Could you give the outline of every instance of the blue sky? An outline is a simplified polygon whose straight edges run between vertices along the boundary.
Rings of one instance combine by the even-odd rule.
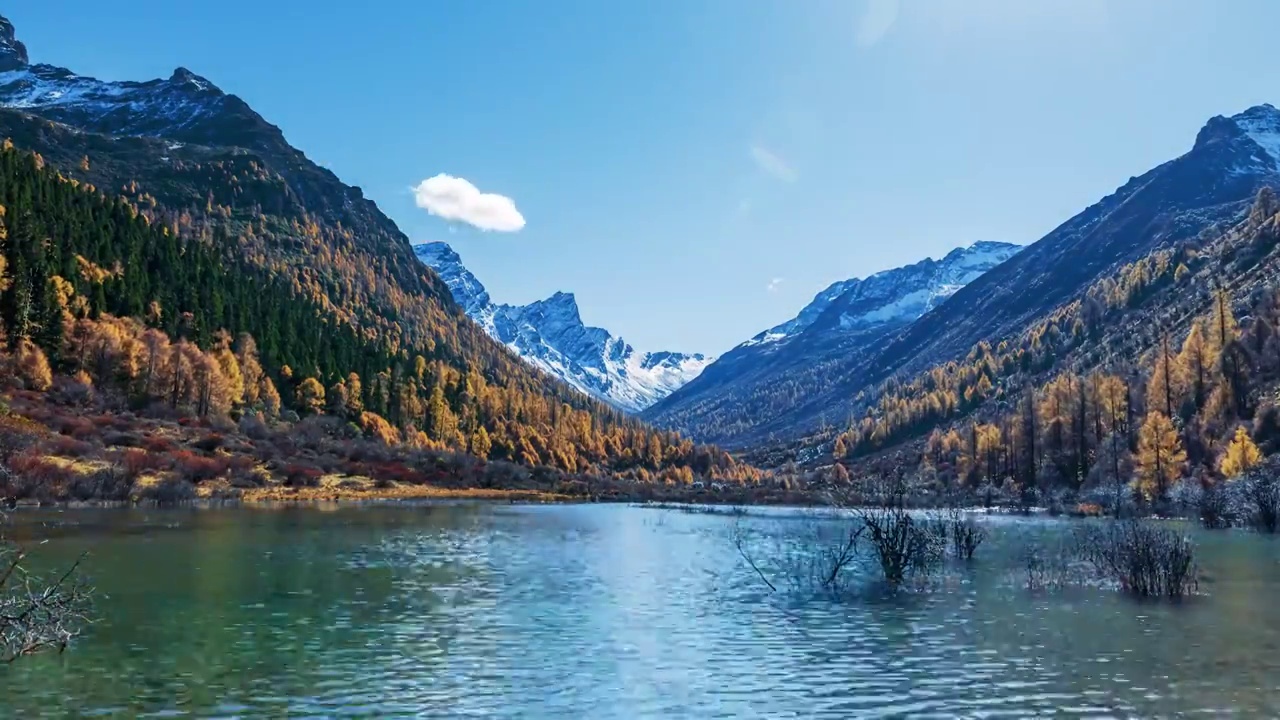
[[[1280,99],[1273,55],[1280,3],[1252,0],[1221,3],[1154,0],[649,0],[631,3],[590,0],[381,1],[367,4],[231,0],[203,4],[148,0],[120,3],[18,0],[4,7],[34,58],[107,79],[147,79],[185,66],[246,99],[301,149],[374,198],[414,241],[448,240],[499,302],[529,302],[561,289],[576,292],[585,321],[609,328],[642,349],[719,352],[792,315],[828,283],[919,260],[980,239],[1029,243],[1138,173],[1185,151],[1207,118]],[[440,214],[457,217],[452,223],[417,206],[420,197]]]

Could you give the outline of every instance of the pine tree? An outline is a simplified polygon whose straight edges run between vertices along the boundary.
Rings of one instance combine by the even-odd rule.
[[[1159,411],[1151,411],[1147,416],[1139,432],[1138,449],[1135,472],[1135,483],[1139,491],[1149,501],[1163,498],[1170,484],[1181,474],[1186,455],[1172,421]]]

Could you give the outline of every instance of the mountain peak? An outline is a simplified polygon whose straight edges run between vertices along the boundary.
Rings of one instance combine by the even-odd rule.
[[[436,271],[448,286],[455,301],[490,335],[533,365],[583,391],[626,411],[640,411],[666,396],[699,374],[713,359],[702,355],[671,352],[641,352],[603,328],[589,327],[582,322],[575,295],[570,292],[557,292],[546,298],[526,305],[493,304],[483,285],[462,263],[460,256],[444,241],[416,244],[413,251],[419,260]]]
[[[14,25],[5,17],[0,15],[0,71],[9,71],[23,68],[29,64],[29,59],[25,45],[21,41],[17,40]]]
[[[939,263],[944,264],[957,264],[962,265],[981,264],[993,266],[1014,254],[1021,247],[1015,244],[995,241],[977,241],[966,247],[958,247],[950,251]]]
[[[416,255],[429,265],[434,267],[438,264],[461,264],[461,259],[457,252],[447,243],[442,241],[437,241],[413,245]]]
[[[430,242],[413,245],[414,254],[421,262],[435,270],[448,286],[454,299],[468,315],[474,316],[483,309],[490,306],[491,301],[486,289],[479,281],[462,263],[459,255],[451,246],[444,242]]]
[[[1263,169],[1280,168],[1280,110],[1268,103],[1256,105],[1229,117],[1218,115],[1209,119],[1196,136],[1194,150],[1205,150],[1211,147],[1227,148],[1238,157],[1238,161],[1250,166],[1250,156],[1258,156],[1253,162],[1263,161]],[[1257,148],[1261,149],[1266,157],[1258,155]]]
[[[186,85],[198,91],[211,91],[222,95],[222,91],[207,79],[194,73],[185,67],[178,67],[173,72],[169,79],[169,84],[182,85]]]
[[[928,258],[912,264],[877,272],[864,279],[855,278],[835,282],[819,293],[794,318],[758,334],[739,347],[774,343],[794,336],[806,330],[833,306],[856,304],[863,306],[859,313],[841,315],[840,325],[858,324],[857,315],[873,324],[913,319],[953,293],[973,279],[1017,253],[1022,246],[998,241],[977,241],[966,247],[956,247],[939,260]]]
[[[577,307],[575,295],[571,292],[557,291],[545,301],[549,304]]]
[[[558,291],[546,299],[532,303],[527,307],[540,309],[547,316],[553,316],[561,318],[564,322],[581,325],[580,313],[574,293]]]
[[[1263,103],[1251,107],[1232,117],[1233,120],[1239,120],[1245,118],[1254,118],[1265,117],[1276,118],[1280,117],[1280,111],[1276,107],[1269,103]]]

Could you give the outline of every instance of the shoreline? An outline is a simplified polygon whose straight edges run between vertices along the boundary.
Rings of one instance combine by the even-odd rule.
[[[210,508],[296,505],[301,506],[331,503],[360,504],[432,501],[470,501],[498,503],[503,502],[526,504],[563,504],[592,503],[593,499],[535,490],[472,488],[444,488],[436,486],[396,486],[389,488],[363,490],[329,487],[299,488],[270,487],[246,489],[235,495],[206,492],[192,498],[166,503],[147,500],[89,500],[52,503],[41,503],[30,499],[21,500],[6,509],[10,512],[19,511],[73,509],[110,509],[192,507]]]

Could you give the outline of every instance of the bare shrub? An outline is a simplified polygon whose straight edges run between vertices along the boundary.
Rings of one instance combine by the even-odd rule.
[[[839,596],[848,591],[852,567],[858,558],[858,543],[863,531],[860,523],[848,517],[814,511],[798,520],[806,525],[804,533],[775,543],[768,553],[772,578],[757,562],[752,548],[754,544],[742,520],[742,513],[738,515],[731,535],[736,549],[748,566],[771,591],[776,591],[779,583],[785,583],[792,592],[809,594],[820,593]]]
[[[1025,586],[1028,590],[1037,591],[1058,589],[1064,582],[1064,566],[1059,562],[1055,562],[1055,555],[1048,553],[1040,544],[1031,544],[1024,549],[1022,553],[1025,575]]]
[[[138,500],[154,503],[158,505],[172,505],[193,500],[196,496],[195,486],[190,482],[180,477],[169,476],[161,479],[155,483],[144,486],[138,493]]]
[[[223,435],[216,433],[212,433],[190,443],[192,447],[204,452],[212,452],[221,447],[225,444],[226,440]]]
[[[230,485],[235,488],[253,488],[262,487],[268,484],[271,480],[271,476],[269,472],[262,468],[256,467],[248,467],[246,468],[233,468],[230,477]]]
[[[1195,591],[1198,585],[1198,571],[1194,561],[1194,547],[1188,536],[1173,529],[1148,521],[1128,520],[1091,525],[1080,533],[1078,547],[1079,556],[1091,564],[1098,576],[1115,583],[1126,593],[1143,598],[1178,598]]]
[[[987,537],[987,530],[975,521],[971,515],[957,508],[953,508],[949,513],[947,523],[953,551],[956,557],[965,560],[971,560],[981,544]]]
[[[103,435],[103,444],[109,447],[139,447],[142,443],[142,438],[132,432],[108,431]]]
[[[1208,529],[1227,529],[1237,522],[1238,508],[1234,492],[1227,488],[1221,483],[1214,483],[1206,487],[1199,488],[1199,492],[1195,499],[1194,510],[1202,526]]]
[[[247,413],[241,416],[238,424],[240,432],[252,439],[257,440],[263,440],[270,437],[270,429],[259,413]]]
[[[65,466],[49,459],[32,450],[29,450],[11,458],[8,464],[14,478],[14,486],[19,490],[12,495],[17,499],[34,498],[43,503],[55,502],[70,478],[71,474]]]
[[[1062,538],[1047,539],[1043,538],[1025,545],[1020,554],[1023,566],[1023,583],[1026,589],[1034,592],[1057,591],[1067,586],[1080,583],[1082,579],[1076,563],[1077,547]]]
[[[872,556],[876,560],[886,582],[895,587],[900,586],[910,575],[930,572],[940,564],[945,554],[945,534],[939,534],[939,525],[924,518],[916,518],[904,507],[884,507],[861,508],[856,513],[864,525],[864,535],[869,543]]]
[[[284,467],[285,485],[289,487],[301,488],[306,487],[318,487],[323,473],[319,468],[300,464],[291,464]]]
[[[47,454],[60,456],[68,458],[82,458],[90,456],[95,450],[95,446],[88,442],[70,437],[64,436],[53,436],[43,443],[42,447]]]
[[[69,569],[55,576],[44,577],[27,569],[23,564],[29,554],[21,547],[0,539],[0,662],[9,663],[23,656],[50,649],[61,652],[88,623],[91,609],[91,591],[78,572],[80,561],[76,561]]]
[[[198,483],[213,479],[222,475],[228,471],[229,461],[223,457],[207,458],[187,450],[180,450],[172,454],[173,469],[184,479],[192,483]]]
[[[99,500],[118,502],[129,500],[132,488],[132,482],[124,468],[116,466],[111,466],[93,472],[76,476],[69,481],[67,491],[71,499],[80,501]]]
[[[1251,526],[1260,532],[1275,534],[1280,527],[1280,481],[1272,474],[1266,471],[1254,473],[1240,481],[1244,506]]]

